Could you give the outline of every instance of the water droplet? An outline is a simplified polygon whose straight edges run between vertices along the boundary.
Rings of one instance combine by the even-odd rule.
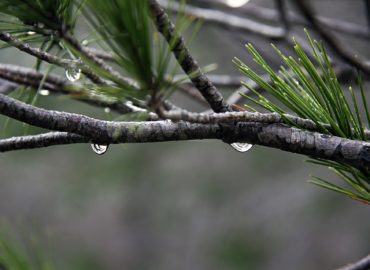
[[[112,110],[108,107],[107,107],[104,109],[105,113],[110,113],[111,111]]]
[[[65,73],[68,80],[72,82],[73,82],[79,79],[81,75],[81,69],[77,68],[74,68],[70,67],[72,68],[67,68]]]
[[[40,91],[39,89],[39,94],[43,96],[48,96],[50,93],[50,91],[45,89],[41,89]]]
[[[89,40],[84,40],[81,42],[82,46],[87,46],[89,42],[87,41]]]
[[[32,36],[30,35],[34,35],[37,33],[33,31],[29,31],[28,30],[27,35]]]
[[[232,143],[229,145],[237,151],[242,153],[246,152],[251,149],[253,145],[252,144],[244,143],[234,142],[236,143]]]
[[[91,146],[94,152],[99,155],[103,155],[108,149],[109,145],[103,145],[95,144],[91,144]]]

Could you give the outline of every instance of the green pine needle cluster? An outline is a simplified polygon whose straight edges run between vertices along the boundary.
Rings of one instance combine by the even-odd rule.
[[[74,11],[72,0],[2,0],[0,3],[0,12],[9,16],[9,15],[17,18],[26,26],[33,27],[33,30],[37,30],[42,31],[43,29],[54,30],[60,30],[63,28],[73,28],[76,18]]]
[[[259,98],[254,98],[247,95],[242,95],[247,99],[269,111],[279,113],[288,125],[296,125],[283,115],[293,111],[299,117],[312,120],[316,125],[319,132],[350,139],[366,141],[365,130],[370,124],[370,119],[364,87],[360,78],[359,81],[361,97],[357,99],[352,87],[349,88],[349,99],[339,82],[323,45],[317,41],[313,41],[307,33],[307,37],[312,49],[312,56],[307,55],[300,44],[295,41],[294,49],[297,55],[297,59],[291,56],[286,56],[277,48],[273,46],[276,51],[280,56],[286,67],[282,66],[276,73],[254,47],[250,44],[246,45],[255,62],[270,76],[271,83],[266,82],[263,78],[237,58],[233,61],[241,71],[274,98],[274,102],[247,84],[242,84]],[[344,194],[352,198],[366,202],[370,202],[370,173],[367,169],[359,170],[349,165],[336,162],[321,160],[312,160],[313,163],[327,166],[335,172],[347,183],[347,187],[341,187],[314,176],[311,182],[318,185]],[[361,105],[365,112],[365,117],[361,116],[360,109]],[[251,109],[256,109],[246,106]]]
[[[50,261],[46,259],[45,255],[40,247],[37,239],[33,236],[26,241],[22,239],[20,239],[16,233],[10,226],[7,222],[1,222],[0,230],[0,269],[13,270],[51,270],[55,269],[52,265]]]
[[[136,92],[136,98],[144,99],[147,95],[165,95],[172,92],[176,86],[176,82],[171,81],[171,76],[178,68],[171,66],[171,52],[170,47],[163,38],[156,30],[151,18],[149,7],[149,1],[145,0],[138,0],[134,1],[126,0],[99,1],[95,0],[87,0],[84,15],[91,24],[93,28],[97,30],[103,45],[106,45],[114,54],[115,60],[123,73],[134,80],[140,90],[140,93]],[[180,15],[177,26],[179,31],[185,30],[189,25],[189,21],[185,17]],[[109,75],[102,72],[99,73],[99,69],[93,69],[102,76]],[[118,81],[118,86],[125,89],[130,88],[126,85],[120,85]],[[132,88],[127,90],[135,91],[136,90]],[[102,93],[106,89],[101,89]]]

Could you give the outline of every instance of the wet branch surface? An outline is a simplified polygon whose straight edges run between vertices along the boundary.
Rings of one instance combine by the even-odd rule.
[[[238,142],[244,142],[276,148],[286,151],[350,164],[358,168],[370,168],[370,144],[362,141],[356,141],[288,127],[282,124],[270,124],[254,122],[240,122],[233,124],[196,124],[182,121],[178,122],[167,121],[139,122],[118,122],[104,121],[81,115],[71,113],[41,109],[24,103],[4,95],[0,95],[0,113],[15,119],[38,127],[81,135],[96,143],[106,144],[117,143],[133,143],[156,142],[186,140],[215,139],[221,140],[227,143]]]

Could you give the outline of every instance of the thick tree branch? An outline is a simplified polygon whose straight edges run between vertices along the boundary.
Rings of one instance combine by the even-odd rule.
[[[356,167],[370,169],[370,144],[362,141],[356,141],[288,127],[281,124],[270,124],[251,122],[239,122],[235,124],[222,125],[214,124],[194,124],[182,121],[177,123],[169,121],[137,122],[112,122],[99,120],[81,115],[37,108],[14,99],[0,94],[0,113],[20,121],[43,128],[60,131],[74,133],[88,138],[95,143],[107,144],[114,143],[133,143],[204,139],[219,139],[227,143],[238,142],[244,142],[262,145],[300,154],[346,163]]]
[[[195,60],[191,55],[184,42],[183,38],[176,31],[175,27],[163,9],[156,0],[150,0],[150,7],[157,29],[166,39],[169,44],[174,43],[172,50],[181,67],[191,80],[195,86],[200,92],[215,112],[221,112],[232,111],[232,109],[224,100],[220,93],[209,79],[203,73]]]
[[[284,114],[284,119],[280,114],[276,113],[264,113],[243,111],[241,112],[212,113],[211,114],[205,113],[197,113],[189,112],[185,110],[173,110],[171,111],[162,111],[162,116],[165,118],[170,119],[174,121],[181,121],[181,120],[194,123],[211,124],[217,124],[237,122],[247,122],[270,123],[284,123],[288,120],[300,129],[304,129],[312,131],[319,131],[317,125],[311,120],[302,118],[287,114]],[[370,130],[363,130],[367,138],[370,139]],[[330,125],[323,123],[322,124],[327,130],[331,130]]]

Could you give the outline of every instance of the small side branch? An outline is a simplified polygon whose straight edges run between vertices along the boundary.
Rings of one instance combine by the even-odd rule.
[[[75,67],[81,68],[81,71],[92,81],[99,84],[103,84],[103,81],[80,61],[65,59],[58,57],[43,51],[37,48],[34,48],[28,44],[17,38],[7,33],[0,32],[0,40],[4,41],[22,51],[48,63],[56,65],[65,68],[77,68]]]
[[[134,107],[125,102],[109,98],[102,98],[96,95],[90,94],[93,92],[85,88],[89,87],[78,84],[73,84],[69,81],[56,75],[49,74],[44,80],[42,87],[54,93],[71,95],[81,101],[97,107],[108,108],[120,114],[124,114],[137,112]],[[0,92],[7,95],[7,92],[2,92],[1,89],[14,90],[18,85],[22,85],[38,89],[45,75],[32,69],[8,64],[0,64],[0,78],[1,78],[14,83],[7,83],[6,86],[0,86]],[[148,120],[156,120],[159,118],[153,113],[148,113]]]
[[[196,61],[191,55],[185,44],[182,36],[177,33],[175,27],[164,10],[156,0],[150,0],[150,7],[157,29],[166,39],[169,44],[174,44],[172,50],[177,60],[184,71],[189,77],[195,86],[200,92],[215,112],[221,112],[232,111],[232,109],[224,100],[221,94],[210,80],[204,75]]]

